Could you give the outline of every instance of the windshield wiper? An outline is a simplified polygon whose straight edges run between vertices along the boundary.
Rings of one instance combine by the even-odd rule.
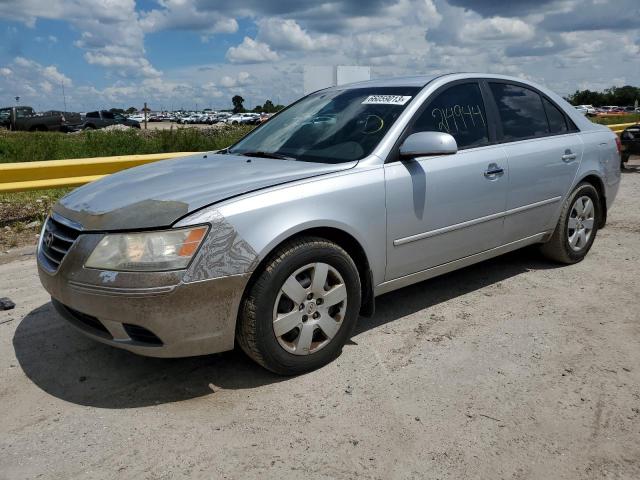
[[[249,151],[247,152],[240,153],[240,155],[244,156],[264,158],[280,159],[285,160],[296,160],[295,158],[274,152],[256,151]]]

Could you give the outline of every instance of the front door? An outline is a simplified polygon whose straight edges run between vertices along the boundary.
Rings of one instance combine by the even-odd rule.
[[[457,84],[435,94],[415,120],[408,133],[423,131],[442,131],[452,134],[457,141],[459,150],[457,154],[391,161],[385,165],[386,200],[387,207],[387,281],[439,265],[501,245],[503,240],[503,225],[508,186],[508,167],[504,151],[500,145],[489,145],[488,123],[481,90],[476,82]]]

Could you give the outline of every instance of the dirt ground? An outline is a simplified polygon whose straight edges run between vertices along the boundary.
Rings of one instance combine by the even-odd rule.
[[[184,478],[269,479],[640,479],[640,219],[640,160],[623,173],[622,187],[606,228],[600,231],[590,255],[580,264],[562,267],[542,260],[532,248],[520,251],[380,297],[374,319],[361,319],[357,332],[338,360],[318,371],[294,378],[282,378],[269,374],[237,352],[188,359],[166,360],[143,358],[93,342],[77,333],[55,314],[37,278],[33,253],[25,247],[0,256],[0,296],[12,297],[18,307],[0,314],[0,479],[44,478],[67,479],[175,479]]]

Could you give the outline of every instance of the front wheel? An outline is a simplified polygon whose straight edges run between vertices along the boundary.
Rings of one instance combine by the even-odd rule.
[[[568,264],[576,263],[582,260],[591,248],[597,233],[599,220],[601,216],[599,195],[596,189],[590,183],[580,183],[567,199],[564,204],[555,230],[550,240],[541,247],[542,253],[547,257],[558,262]]]
[[[330,362],[338,356],[354,329],[360,308],[361,298],[360,278],[354,262],[341,247],[332,242],[317,237],[306,237],[294,240],[282,246],[272,255],[250,286],[242,304],[237,332],[237,340],[242,349],[254,360],[269,370],[282,375],[293,375],[316,369]]]

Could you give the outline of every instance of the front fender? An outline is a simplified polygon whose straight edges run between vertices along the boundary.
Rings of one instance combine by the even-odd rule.
[[[227,245],[237,244],[239,238],[255,253],[257,260],[245,268],[253,268],[285,240],[307,230],[321,227],[338,229],[350,235],[359,242],[365,253],[376,284],[383,282],[386,264],[386,220],[384,172],[381,166],[369,167],[357,167],[347,171],[324,175],[266,189],[229,200],[205,209],[181,221],[179,225],[208,222],[221,216],[226,224],[234,230],[237,239]]]

